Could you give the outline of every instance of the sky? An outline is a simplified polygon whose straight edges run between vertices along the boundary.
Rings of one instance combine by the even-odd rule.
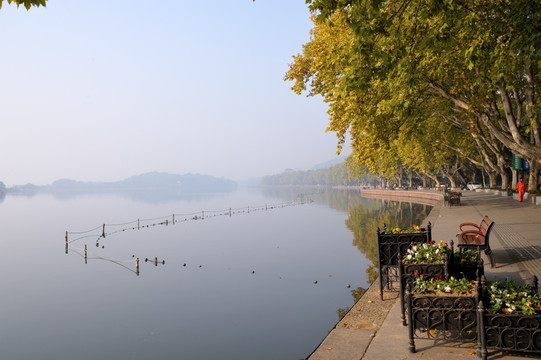
[[[299,96],[290,89],[293,84],[282,80],[294,56],[301,52],[313,26],[305,0],[164,0],[157,2],[138,0],[48,0],[47,6],[27,10],[5,3],[0,11],[0,180],[7,186],[27,184],[46,185],[62,178],[83,181],[118,181],[132,176],[154,171],[176,174],[204,174],[240,181],[261,176],[280,173],[287,168],[306,170],[317,164],[336,158],[337,134],[325,131],[328,125],[327,107],[320,97]]]

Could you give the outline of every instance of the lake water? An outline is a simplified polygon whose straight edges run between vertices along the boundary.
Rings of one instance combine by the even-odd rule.
[[[206,195],[188,195],[154,192],[111,194],[43,194],[32,196],[5,196],[0,203],[1,275],[0,338],[0,359],[222,359],[303,359],[311,353],[338,321],[338,311],[353,306],[355,289],[368,287],[377,259],[375,228],[383,223],[402,226],[421,223],[431,209],[427,206],[360,198],[359,191],[326,191],[279,189],[241,189],[233,193]],[[137,270],[135,258],[141,259]]]

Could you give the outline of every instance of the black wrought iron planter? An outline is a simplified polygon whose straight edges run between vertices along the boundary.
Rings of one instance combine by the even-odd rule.
[[[451,266],[450,261],[453,253],[448,253],[447,256],[446,261],[442,263],[428,264],[405,264],[401,261],[399,276],[400,274],[400,294],[401,316],[401,321],[404,326],[407,324],[405,315],[406,305],[405,293],[407,286],[412,286],[415,278],[422,275],[424,279],[429,279],[437,277],[440,277],[444,279],[449,279]]]
[[[478,331],[477,314],[477,304],[480,297],[477,285],[474,295],[468,296],[454,295],[450,296],[440,295],[442,296],[417,294],[411,291],[411,285],[408,285],[409,289],[406,293],[406,299],[408,312],[408,324],[409,346],[410,352],[416,352],[414,338],[432,339],[442,341],[473,342],[477,340]]]
[[[384,289],[394,291],[400,290],[400,286],[399,265],[402,258],[413,243],[428,243],[432,240],[431,231],[431,223],[429,222],[426,228],[421,228],[420,232],[387,234],[385,232],[386,228],[385,224],[382,231],[378,226],[377,230],[378,252],[378,260],[380,287],[380,297],[383,301],[383,293]]]
[[[479,263],[472,265],[462,265],[455,263],[457,262],[452,262],[451,271],[450,275],[459,278],[465,277],[469,280],[476,280],[478,275],[483,277],[484,273],[484,263],[482,259],[480,259]]]
[[[484,275],[484,263],[482,258],[480,252],[473,249],[467,249],[460,248],[456,251],[453,251],[453,260],[451,264],[451,276],[454,276],[456,278],[460,278],[464,277],[471,281],[476,280],[480,277]]]
[[[487,359],[488,353],[487,349],[491,349],[512,352],[517,352],[539,356],[541,355],[541,311],[536,311],[536,314],[520,314],[512,313],[494,314],[488,313],[484,306],[489,303],[485,295],[485,300],[479,302],[477,315],[478,319],[479,339],[478,354],[483,360]],[[537,294],[537,278],[534,276],[534,289]]]

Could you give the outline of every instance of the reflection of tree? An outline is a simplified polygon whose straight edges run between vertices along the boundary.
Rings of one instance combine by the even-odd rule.
[[[347,212],[351,206],[357,206],[368,202],[369,199],[361,198],[359,190],[340,190],[321,187],[323,188],[309,187],[265,187],[261,189],[264,196],[279,198],[283,199],[288,202],[296,199],[307,198],[311,199],[317,204],[322,204],[330,207],[338,211]]]
[[[366,270],[369,284],[373,283],[378,278],[378,270],[377,227],[382,227],[384,223],[389,226],[405,228],[414,225],[420,225],[433,207],[426,205],[362,197],[360,190],[339,190],[324,188],[279,187],[266,187],[261,190],[265,196],[288,199],[287,201],[297,198],[309,198],[317,204],[324,204],[338,211],[348,212],[349,216],[345,223],[347,227],[353,234],[353,243],[372,263]],[[351,291],[355,304],[366,290],[360,287]],[[341,308],[336,311],[340,320],[350,310],[346,308]]]
[[[354,299],[354,304],[363,296],[366,291],[367,290],[361,287],[356,288],[350,291]],[[349,308],[339,308],[337,311],[338,318],[341,319],[344,317],[349,310]]]
[[[430,206],[411,203],[374,199],[366,199],[371,201],[378,205],[369,207],[357,206],[349,208],[349,216],[346,221],[346,225],[354,235],[353,244],[373,263],[366,271],[369,283],[373,283],[377,279],[378,253],[376,228],[386,224],[389,226],[405,228],[414,225],[420,225],[427,216],[431,209]]]
[[[261,189],[264,195],[290,200],[301,197],[308,198],[319,204],[324,204],[338,211],[348,212],[349,216],[345,223],[354,236],[353,243],[373,264],[366,269],[369,283],[373,283],[377,277],[378,256],[376,228],[385,224],[389,226],[405,228],[414,225],[420,225],[432,208],[431,206],[406,202],[367,198],[362,197],[360,190],[340,190],[324,188],[296,187],[268,187]]]

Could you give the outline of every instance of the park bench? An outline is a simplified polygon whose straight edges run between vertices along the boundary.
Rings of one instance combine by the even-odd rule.
[[[493,227],[494,223],[488,216],[484,216],[480,224],[478,225],[474,223],[463,223],[459,225],[461,233],[457,235],[457,244],[459,248],[471,249],[475,249],[479,252],[484,249],[486,255],[490,257],[491,267],[495,267],[494,255],[489,245],[490,234]]]

